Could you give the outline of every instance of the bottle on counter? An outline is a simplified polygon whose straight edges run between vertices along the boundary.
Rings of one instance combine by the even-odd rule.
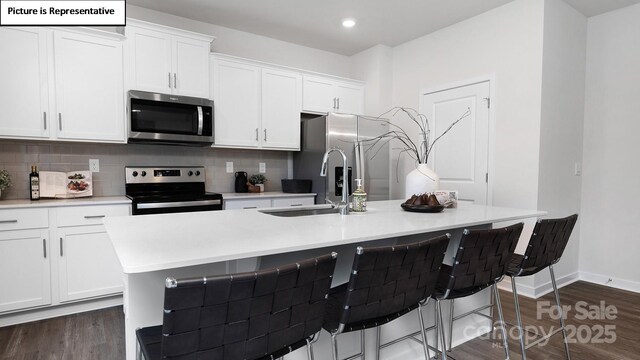
[[[33,165],[31,168],[31,172],[29,176],[30,190],[30,199],[33,200],[39,200],[40,198],[40,182],[39,175],[37,170],[37,166]]]
[[[362,179],[355,179],[357,187],[355,191],[352,194],[352,212],[366,212],[366,207],[367,195],[362,186]]]

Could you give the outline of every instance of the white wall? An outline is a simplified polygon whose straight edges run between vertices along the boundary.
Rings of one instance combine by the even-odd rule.
[[[365,96],[365,115],[372,116],[378,116],[386,111],[390,108],[392,103],[391,99],[392,95],[391,89],[392,83],[392,75],[391,71],[392,65],[392,48],[384,45],[378,45],[351,56],[351,77],[359,79],[366,79]]]
[[[423,89],[495,73],[496,96],[492,101],[495,113],[495,171],[491,174],[493,181],[493,205],[532,208],[537,207],[539,137],[540,129],[543,24],[543,2],[535,0],[518,0],[470,19],[393,48],[393,105],[419,109],[419,93]],[[392,197],[404,198],[404,182],[392,182]],[[401,165],[401,180],[413,167],[413,160],[406,157]],[[401,124],[409,128],[409,124]]]
[[[584,126],[584,160],[582,193],[580,267],[592,281],[605,282],[609,277],[613,279],[611,285],[640,291],[640,271],[638,267],[637,258],[640,253],[640,236],[638,230],[640,219],[640,168],[637,161],[640,154],[640,102],[637,97],[640,92],[640,4],[591,18],[588,23],[585,121]]]
[[[544,25],[541,120],[538,189],[538,208],[549,212],[548,217],[561,217],[580,212],[581,182],[582,178],[574,175],[574,164],[582,161],[582,151],[587,33],[587,18],[561,0],[545,0]],[[579,222],[574,231],[560,263],[555,268],[556,278],[562,282],[565,277],[570,276],[577,280],[579,265]],[[535,285],[538,291],[551,290],[549,273],[545,271],[535,275]]]
[[[282,41],[267,37],[211,24],[192,20],[177,16],[127,4],[127,16],[132,18],[183,29],[212,35],[217,37],[213,44],[213,50],[217,52],[313,71],[346,77],[350,77],[350,58],[346,56]]]

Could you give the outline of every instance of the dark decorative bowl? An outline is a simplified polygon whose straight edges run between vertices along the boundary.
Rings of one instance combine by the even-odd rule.
[[[442,211],[445,207],[442,205],[437,205],[433,206],[427,205],[414,205],[403,203],[402,202],[401,207],[406,211],[412,212],[433,213],[438,213]]]

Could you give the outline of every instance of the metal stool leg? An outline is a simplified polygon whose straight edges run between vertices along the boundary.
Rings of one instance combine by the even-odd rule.
[[[568,344],[567,333],[564,320],[564,314],[560,299],[559,292],[557,286],[553,268],[553,265],[550,265],[549,268],[553,287],[556,301],[561,317],[560,318],[560,322],[562,329],[564,340],[564,344],[566,355],[567,360],[571,360],[569,348]]]
[[[445,333],[441,309],[440,302],[441,301],[436,299],[436,314],[437,316],[436,321],[438,325],[437,327],[441,327],[443,329],[440,332],[441,338],[440,336],[441,346],[441,358],[442,360],[446,360],[447,359],[446,352],[446,344]]]
[[[365,329],[361,330],[361,358],[364,360],[365,358]]]
[[[449,353],[452,349],[452,340],[453,332],[454,312],[454,304],[455,300],[453,299],[451,300],[450,301],[450,320],[448,346]]]
[[[338,360],[338,353],[337,338],[337,334],[332,334],[331,337],[331,343],[333,360]]]
[[[381,326],[377,326],[376,333],[376,360],[380,360],[380,348]]]
[[[319,332],[315,334],[314,334],[311,339],[307,339],[307,352],[308,360],[314,360],[313,345],[318,339],[319,337]]]
[[[497,307],[503,338],[503,342],[506,358],[504,359],[509,360],[510,358],[507,334],[501,304],[499,292],[496,286],[494,284],[493,289]]]
[[[431,359],[430,355],[429,346],[426,335],[426,332],[424,327],[424,323],[422,311],[422,307],[423,305],[419,303],[418,307],[418,311],[420,326],[420,330],[423,344],[423,348],[425,356],[425,359],[427,360]],[[425,301],[425,305],[428,304],[428,299],[426,303]],[[377,359],[379,360],[379,356]]]
[[[511,277],[512,291],[514,299],[515,309],[517,324],[519,340],[521,350],[522,360],[526,360],[526,348],[524,343],[523,328],[521,317],[519,302],[515,277]]]
[[[143,358],[142,352],[140,346],[140,345],[137,339],[136,340],[136,359],[138,360],[142,360]]]

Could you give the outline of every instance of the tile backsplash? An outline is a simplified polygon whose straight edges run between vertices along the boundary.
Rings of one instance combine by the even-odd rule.
[[[9,170],[13,184],[11,188],[2,191],[2,199],[29,199],[28,184],[28,175],[32,165],[37,165],[39,170],[58,171],[89,170],[89,159],[99,159],[100,173],[93,173],[94,189],[93,196],[113,196],[124,195],[124,166],[206,166],[206,190],[214,192],[234,192],[234,174],[226,173],[226,162],[230,161],[234,162],[234,171],[246,171],[249,175],[259,173],[259,162],[266,162],[266,176],[269,181],[265,185],[265,191],[281,191],[280,179],[288,177],[288,153],[279,151],[220,149],[157,145],[122,144],[64,143],[0,140],[0,169]]]

